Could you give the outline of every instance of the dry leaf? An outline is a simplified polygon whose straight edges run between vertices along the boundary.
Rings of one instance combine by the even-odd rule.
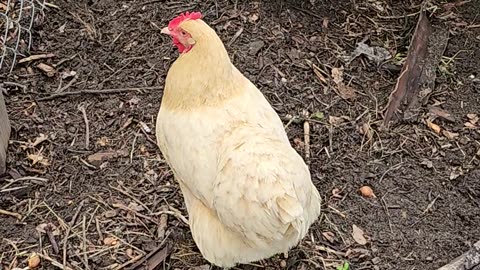
[[[445,130],[443,130],[442,133],[444,136],[450,140],[454,140],[455,138],[459,136],[459,133],[456,133]]]
[[[344,99],[352,99],[356,97],[356,96],[355,92],[353,88],[349,86],[344,84],[343,79],[343,68],[332,68],[331,73],[333,80],[337,85],[338,94]]]
[[[144,207],[140,205],[135,202],[130,202],[128,206],[127,206],[128,208],[133,210],[134,211],[139,212],[144,210]]]
[[[256,22],[259,18],[258,14],[254,13],[249,16],[248,15],[248,20],[251,24],[252,23]]]
[[[427,126],[432,129],[435,133],[440,134],[441,130],[440,126],[438,126],[438,125],[434,123],[429,120],[426,120]]]
[[[361,245],[365,245],[367,242],[366,238],[364,237],[364,233],[362,229],[361,229],[357,226],[354,223],[352,226],[353,231],[352,232],[352,236],[355,241],[356,242]]]
[[[337,85],[343,82],[343,68],[332,68],[331,73],[333,80]]]
[[[38,68],[44,72],[48,77],[52,77],[54,76],[56,71],[53,67],[43,63],[39,63],[37,66],[37,68]]]
[[[431,160],[425,159],[421,162],[421,165],[424,165],[428,168],[433,168],[433,162]]]
[[[464,126],[468,128],[474,129],[477,127],[475,125],[470,122],[466,122],[465,124],[464,122]]]
[[[371,187],[367,186],[362,186],[359,190],[362,196],[370,198],[376,198],[376,197]]]
[[[335,238],[335,237],[334,233],[328,231],[326,232],[322,232],[323,237],[331,243],[333,243]]]
[[[356,94],[353,88],[349,86],[345,85],[342,82],[339,86],[338,84],[338,91],[340,95],[343,99],[352,99],[356,97]]]
[[[337,117],[335,116],[329,116],[329,123],[334,126],[337,126],[342,123],[346,120],[350,120],[350,118],[346,116]]]
[[[55,226],[54,224],[50,223],[43,223],[36,226],[36,229],[38,232],[46,234],[47,227],[51,227],[49,229],[55,237],[60,235],[60,229]]]
[[[117,244],[118,242],[118,240],[116,238],[112,237],[105,237],[103,241],[105,245],[109,246],[113,246]]]
[[[469,119],[470,123],[472,123],[474,125],[478,122],[479,118],[477,114],[467,114],[467,118]]]
[[[49,166],[50,164],[49,160],[46,158],[40,153],[36,154],[28,154],[27,157],[29,159],[32,161],[32,165],[36,165],[34,164],[38,163],[44,166]]]
[[[109,140],[108,139],[107,137],[102,137],[98,140],[97,140],[96,144],[102,146],[104,146],[108,145]]]
[[[39,137],[37,137],[33,143],[32,142],[31,146],[34,147],[47,140],[48,140],[48,136],[44,135],[45,134],[40,133]]]

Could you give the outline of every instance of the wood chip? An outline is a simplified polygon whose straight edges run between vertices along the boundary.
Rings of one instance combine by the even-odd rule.
[[[43,63],[39,63],[36,67],[41,70],[49,77],[53,77],[55,75],[56,71],[53,67]]]

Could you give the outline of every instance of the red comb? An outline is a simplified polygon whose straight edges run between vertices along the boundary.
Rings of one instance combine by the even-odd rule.
[[[169,22],[168,27],[170,29],[174,29],[182,22],[186,20],[193,20],[200,19],[202,16],[203,15],[199,12],[195,12],[189,13],[191,12],[185,12],[176,17]]]

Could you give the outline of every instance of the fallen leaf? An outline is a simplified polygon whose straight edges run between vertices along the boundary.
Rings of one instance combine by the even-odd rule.
[[[96,144],[101,146],[105,146],[109,144],[108,143],[109,141],[107,137],[101,137],[101,138],[97,140]]]
[[[49,227],[49,229],[55,237],[60,235],[60,229],[53,224],[51,223],[43,223],[36,226],[36,229],[38,232],[46,234],[47,227]]]
[[[350,56],[345,57],[346,62],[350,63],[352,61],[356,58],[361,55],[366,55],[369,60],[373,61],[378,64],[379,64],[384,61],[392,58],[392,56],[389,51],[386,48],[377,46],[370,46],[366,44],[363,42],[358,42],[357,46]]]
[[[356,94],[353,88],[349,86],[344,84],[343,79],[343,68],[332,68],[331,73],[333,80],[337,86],[338,94],[344,99],[352,99],[356,97]]]
[[[440,126],[438,126],[438,125],[434,123],[429,120],[426,120],[427,126],[432,129],[435,133],[440,134],[441,130]]]
[[[320,120],[324,119],[324,113],[322,112],[316,112],[312,114],[311,117],[311,118],[315,119]]]
[[[349,118],[345,116],[338,117],[334,116],[329,116],[329,123],[332,125],[336,126],[344,122],[345,120],[349,120]]]
[[[453,167],[449,177],[450,180],[453,180],[464,174],[462,169],[460,168],[462,167],[455,167],[454,169]]]
[[[479,118],[477,114],[467,114],[467,118],[470,120],[468,121],[474,125],[476,125],[477,121],[478,123]]]
[[[343,82],[343,68],[332,68],[331,73],[333,80],[337,85]]]
[[[346,100],[355,98],[356,96],[356,94],[353,88],[342,83],[339,85],[338,86],[338,91],[341,97]]]
[[[361,245],[365,245],[367,242],[367,240],[365,239],[363,230],[359,228],[359,227],[354,224],[352,226],[353,231],[352,232],[352,236],[355,241],[356,242]]]
[[[335,239],[335,237],[334,233],[328,231],[326,232],[322,232],[323,237],[331,243],[333,243]]]
[[[433,162],[431,160],[425,159],[421,162],[421,165],[423,165],[427,167],[428,168],[433,168]]]
[[[46,158],[40,153],[38,154],[28,154],[27,157],[29,159],[32,161],[32,165],[34,165],[38,163],[44,166],[49,166],[50,164],[49,160]]]
[[[47,140],[48,140],[48,136],[41,133],[39,135],[31,145],[31,147],[34,147]]]
[[[132,97],[134,98],[131,98],[128,102],[130,106],[135,105],[137,105],[140,101],[141,100],[137,97]]]
[[[455,138],[459,136],[459,133],[456,133],[445,130],[443,130],[442,133],[444,136],[450,140],[454,140]]]
[[[135,202],[130,202],[127,207],[137,212],[145,210],[144,209],[144,207],[140,205]]]
[[[103,241],[105,245],[110,246],[115,246],[118,242],[118,240],[116,238],[112,237],[105,237]]]
[[[248,20],[251,24],[252,23],[256,22],[259,18],[258,14],[254,13],[249,16],[248,15]]]
[[[470,122],[466,122],[465,124],[464,122],[464,126],[468,128],[474,129],[477,127],[475,125]]]

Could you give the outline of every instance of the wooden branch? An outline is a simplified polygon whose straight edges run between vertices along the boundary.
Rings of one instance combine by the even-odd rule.
[[[452,261],[452,262],[438,269],[439,270],[475,270],[480,269],[480,241],[479,241],[474,244],[472,248]]]
[[[9,139],[11,130],[5,103],[1,89],[0,90],[0,175],[6,172],[6,153]]]

